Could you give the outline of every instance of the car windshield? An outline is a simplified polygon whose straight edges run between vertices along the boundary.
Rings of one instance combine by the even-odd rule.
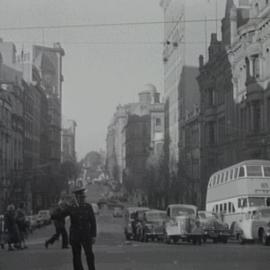
[[[157,221],[162,221],[166,219],[166,213],[158,212],[149,212],[151,213],[146,213],[146,220],[151,222],[152,220],[152,222]]]
[[[201,219],[217,219],[218,217],[215,213],[207,212],[201,212],[198,214]]]
[[[270,208],[268,209],[264,209],[260,210],[260,212],[263,218],[264,217],[270,217]]]
[[[249,200],[249,205],[250,207],[265,206],[265,198],[257,197],[250,197]]]
[[[180,207],[174,207],[173,206],[172,211],[171,213],[172,217],[178,216],[189,215],[195,215],[195,210],[191,208],[184,207],[178,206]]]

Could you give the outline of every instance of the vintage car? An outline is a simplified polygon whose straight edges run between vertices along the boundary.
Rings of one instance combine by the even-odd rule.
[[[175,243],[181,239],[188,242],[192,241],[195,245],[197,243],[201,244],[203,233],[202,229],[197,218],[197,207],[193,205],[181,204],[172,204],[167,207],[167,219],[164,225],[164,241],[169,244],[173,241]]]
[[[262,244],[267,245],[269,245],[270,241],[270,207],[266,207],[262,206],[264,207],[258,207],[257,209],[250,212],[245,215],[243,219],[238,222],[238,226],[240,230],[240,234],[239,234],[238,238],[241,244],[244,244],[245,242],[250,240],[255,241],[259,240]]]
[[[127,240],[135,239],[136,227],[136,217],[137,217],[139,212],[149,210],[149,208],[145,207],[129,207],[127,208],[126,208],[124,216],[125,221],[124,222],[124,233]]]
[[[4,248],[5,243],[6,245],[7,239],[7,235],[5,231],[5,220],[4,215],[0,215],[0,246],[3,250]]]
[[[113,217],[123,217],[123,206],[121,205],[115,205],[113,209]]]
[[[214,243],[220,242],[227,243],[228,240],[231,235],[231,231],[229,229],[228,225],[222,221],[220,217],[216,214],[211,212],[200,210],[202,211],[198,211],[198,217],[202,228],[204,233],[203,238],[204,242],[208,239],[212,239]]]
[[[164,232],[163,227],[164,229],[164,224],[166,220],[167,216],[165,211],[157,210],[151,210],[144,212],[140,221],[137,225],[137,231],[136,235],[138,235],[138,240],[147,242],[149,239],[154,240],[154,239],[159,240],[163,239]]]
[[[47,225],[51,223],[51,217],[50,210],[40,210],[37,215],[37,220],[38,226],[40,226]]]

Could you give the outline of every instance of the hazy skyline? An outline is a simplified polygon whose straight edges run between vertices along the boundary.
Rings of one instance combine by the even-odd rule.
[[[163,95],[163,68],[162,57],[163,23],[155,24],[96,27],[36,30],[26,30],[0,31],[0,36],[6,41],[13,41],[16,45],[18,50],[26,49],[35,44],[52,46],[53,42],[60,42],[66,54],[63,60],[63,73],[64,77],[63,90],[63,117],[73,119],[78,123],[76,145],[78,158],[82,158],[85,154],[91,150],[105,149],[105,141],[107,128],[117,105],[137,101],[137,93],[144,89],[145,84],[152,82]],[[147,22],[152,21],[163,22],[163,12],[159,5],[160,0],[75,0],[63,0],[59,1],[53,0],[0,0],[0,28],[7,27],[84,24],[102,24],[128,22]],[[210,10],[213,15],[216,0],[188,0],[188,5],[194,6],[194,17],[199,15],[201,10],[195,7],[199,4]],[[219,3],[219,17],[224,17],[224,0]],[[198,42],[196,51],[205,52],[205,44]],[[195,52],[191,60],[193,64],[197,63]],[[214,30],[212,25],[208,30],[209,35]],[[196,41],[196,26],[193,37]]]

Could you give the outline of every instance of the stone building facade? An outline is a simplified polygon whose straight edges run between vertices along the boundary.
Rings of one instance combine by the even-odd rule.
[[[235,6],[234,1],[228,0],[226,6],[225,17],[222,22],[222,41],[217,40],[216,34],[212,34],[211,43],[209,47],[209,61],[205,63],[200,55],[200,74],[198,78],[201,95],[201,116],[202,168],[201,177],[203,181],[203,192],[205,193],[209,177],[213,172],[243,160],[252,159],[270,159],[269,142],[270,105],[269,86],[270,42],[268,34],[270,30],[269,26],[270,4],[266,1],[242,1],[240,6]]]
[[[72,120],[65,120],[63,121],[62,138],[62,162],[70,161],[72,162],[76,162],[76,149],[75,145],[76,139],[76,128],[77,124],[76,121]]]
[[[22,77],[22,73],[4,64],[4,58],[8,63],[8,57],[3,58],[0,51],[0,187],[0,211],[4,211],[7,204],[11,202],[9,198],[14,197],[14,203],[18,203],[19,201],[24,199],[23,195],[23,140],[24,136],[23,131],[24,126],[23,113],[23,90],[20,81]]]

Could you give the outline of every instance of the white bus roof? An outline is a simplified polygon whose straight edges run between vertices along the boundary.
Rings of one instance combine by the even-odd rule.
[[[215,176],[224,172],[225,171],[230,171],[231,169],[238,168],[245,166],[253,165],[270,167],[270,160],[246,160],[229,167],[223,169],[215,173],[211,176],[209,180],[207,194],[207,199],[206,197],[207,202],[213,202],[233,198],[244,196],[261,197],[266,197],[270,196],[270,176],[253,176],[251,177],[247,176],[243,176],[225,180],[216,184],[215,183],[216,181]]]
[[[210,176],[210,178],[215,175],[228,169],[234,168],[236,167],[240,167],[244,165],[263,165],[270,166],[270,160],[245,160],[235,164],[228,167],[226,167],[217,171]]]

